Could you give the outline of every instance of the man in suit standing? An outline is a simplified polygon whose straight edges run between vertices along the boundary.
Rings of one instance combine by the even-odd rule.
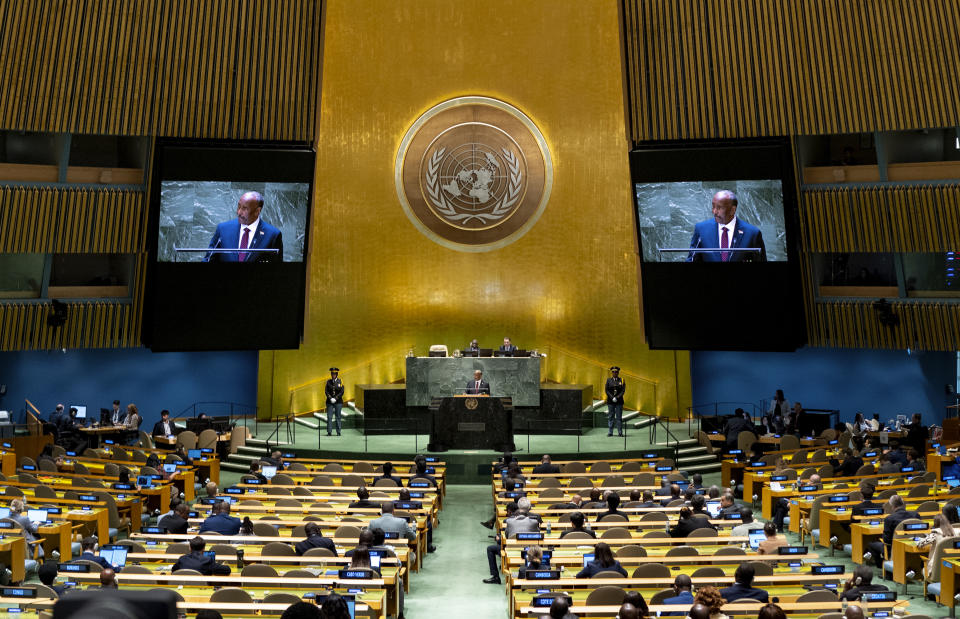
[[[341,436],[342,412],[344,389],[343,383],[338,375],[340,369],[336,367],[331,367],[330,372],[331,378],[326,381],[325,389],[327,420],[327,435],[331,437],[331,433],[334,417],[337,436]]]
[[[234,536],[239,534],[241,523],[240,519],[230,516],[230,504],[224,501],[214,504],[214,514],[205,519],[200,528],[199,532],[203,533],[207,531],[211,531],[223,535]]]
[[[170,414],[168,410],[165,409],[161,411],[161,420],[155,424],[151,433],[154,436],[170,436],[176,434],[174,425],[169,416]]]
[[[174,565],[171,571],[174,572],[180,569],[190,569],[198,571],[202,575],[208,576],[213,575],[229,575],[231,571],[230,566],[216,562],[214,558],[204,555],[205,541],[202,537],[196,536],[190,540],[189,544],[191,552],[180,557]]]
[[[251,191],[243,194],[238,201],[237,210],[237,219],[218,224],[209,245],[209,249],[234,249],[239,250],[234,252],[210,252],[205,257],[206,262],[271,262],[283,260],[283,244],[281,231],[260,218],[260,214],[264,200],[259,192]],[[277,252],[250,252],[246,249],[277,249]]]
[[[687,262],[699,261],[708,262],[766,261],[765,247],[760,229],[736,217],[738,202],[736,194],[727,190],[720,190],[713,196],[712,207],[713,219],[699,222],[695,226],[690,245],[690,249],[720,249],[721,251],[689,252]],[[726,249],[746,249],[755,247],[760,252],[734,251],[722,251]]]
[[[515,345],[513,345],[509,337],[505,337],[503,340],[503,345],[499,346],[498,352],[503,354],[500,356],[507,356],[512,357],[518,349]]]
[[[474,371],[474,379],[467,383],[465,394],[468,395],[479,395],[483,394],[488,395],[490,394],[490,387],[488,382],[482,379],[482,370],[478,369]]]
[[[623,396],[625,392],[625,383],[619,376],[620,367],[614,366],[610,368],[612,376],[606,380],[605,388],[607,409],[608,433],[608,437],[612,436],[614,425],[616,428],[619,436],[623,437],[622,424],[623,402]]]

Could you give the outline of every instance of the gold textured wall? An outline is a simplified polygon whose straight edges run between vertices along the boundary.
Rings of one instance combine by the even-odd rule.
[[[835,133],[954,126],[960,123],[960,50],[955,41],[960,26],[960,4],[953,0],[694,0],[623,0],[625,60],[630,128],[633,140]]]
[[[309,300],[305,341],[300,350],[261,353],[259,404],[264,413],[282,414],[323,408],[322,381],[330,364],[340,366],[350,396],[354,384],[402,379],[405,350],[413,346],[421,355],[431,343],[461,349],[473,336],[489,347],[510,335],[520,347],[548,350],[544,377],[567,381],[588,380],[602,390],[600,368],[617,363],[628,374],[656,383],[656,402],[634,381],[627,401],[654,413],[674,414],[690,405],[688,354],[647,350],[641,333],[633,208],[627,156],[617,1],[613,0],[493,0],[481,3],[422,0],[415,2],[334,0],[326,4],[323,79],[309,273]],[[488,253],[461,253],[441,247],[424,237],[406,218],[394,189],[394,159],[404,131],[426,110],[443,100],[462,95],[486,95],[507,101],[531,117],[546,137],[555,165],[551,199],[538,223],[516,243]]]

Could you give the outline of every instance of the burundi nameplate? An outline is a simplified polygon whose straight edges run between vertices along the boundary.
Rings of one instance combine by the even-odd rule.
[[[552,162],[544,137],[530,118],[508,103],[487,97],[469,96],[448,100],[433,107],[416,120],[406,133],[398,150],[395,172],[396,187],[401,204],[413,225],[433,241],[452,249],[475,252],[495,249],[516,241],[533,226],[546,206],[552,186]]]

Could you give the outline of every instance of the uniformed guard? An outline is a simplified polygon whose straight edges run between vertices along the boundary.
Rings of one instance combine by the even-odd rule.
[[[613,365],[610,369],[612,376],[607,379],[605,386],[608,428],[608,437],[613,435],[614,424],[615,425],[619,436],[623,436],[622,424],[623,404],[623,395],[625,392],[625,383],[619,376],[620,367]]]
[[[337,436],[341,436],[341,414],[343,402],[344,388],[341,380],[338,376],[339,368],[331,366],[330,370],[331,378],[326,381],[325,388],[327,420],[327,435],[331,437],[331,426],[334,416],[336,421],[336,432]]]

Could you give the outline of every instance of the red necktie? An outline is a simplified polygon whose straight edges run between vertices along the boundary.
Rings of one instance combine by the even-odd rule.
[[[244,227],[243,232],[240,243],[240,249],[242,250],[248,248],[248,244],[249,228]],[[242,251],[239,254],[239,261],[244,262],[248,254]],[[724,243],[724,247],[726,246]]]
[[[727,249],[729,246],[727,235],[727,230],[726,226],[721,228],[721,232],[720,249]],[[731,252],[721,252],[721,258],[724,262],[728,261],[729,256]]]
[[[477,381],[475,389],[478,394],[480,390],[480,381]]]

